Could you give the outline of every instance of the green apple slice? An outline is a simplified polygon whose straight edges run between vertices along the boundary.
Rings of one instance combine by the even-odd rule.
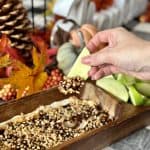
[[[134,86],[128,86],[129,91],[129,95],[132,103],[134,106],[139,106],[144,104],[144,96],[139,93],[135,88]]]
[[[144,104],[144,106],[150,106],[150,98],[146,98]]]
[[[80,54],[72,67],[68,75],[68,77],[74,77],[79,76],[83,78],[85,80],[89,79],[88,78],[88,73],[91,67],[82,63],[81,60],[82,58],[89,55],[90,54],[88,49],[85,47]]]
[[[135,84],[136,82],[135,78],[131,76],[123,74],[118,74],[117,76],[117,80],[121,82],[123,84],[127,86],[129,86]]]
[[[136,83],[135,86],[136,90],[142,94],[148,97],[150,97],[150,83],[140,82],[141,83]]]
[[[107,76],[103,77],[109,79],[114,79],[113,75],[109,75]]]
[[[123,84],[122,84],[118,81],[112,78],[105,78],[107,77],[103,78],[99,80],[96,81],[96,85],[101,88],[113,95],[119,99],[125,102],[129,102],[128,101],[129,96],[127,90]]]

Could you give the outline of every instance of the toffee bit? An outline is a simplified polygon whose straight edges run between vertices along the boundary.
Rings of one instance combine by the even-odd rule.
[[[65,76],[63,79],[63,81],[61,81],[58,88],[60,92],[64,94],[64,95],[71,94],[80,94],[81,89],[84,85],[85,84],[84,80],[80,77],[75,77],[69,78]]]

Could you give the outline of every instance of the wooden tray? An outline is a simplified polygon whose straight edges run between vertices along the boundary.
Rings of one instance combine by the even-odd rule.
[[[56,150],[58,149],[67,150],[99,150],[108,145],[120,139],[141,128],[149,124],[150,122],[150,107],[134,107],[128,104],[121,103],[117,101],[116,100],[115,98],[106,93],[100,89],[98,89],[99,93],[99,100],[105,102],[107,101],[111,103],[111,108],[108,109],[111,111],[113,110],[116,114],[116,115],[119,114],[119,118],[113,123],[107,126],[97,129],[73,139],[62,144],[52,149]],[[47,105],[55,101],[61,100],[68,97],[62,94],[61,95],[57,89],[57,88],[50,89],[52,90],[42,92],[23,98],[19,100],[13,101],[9,103],[1,105],[0,108],[0,122],[6,121],[7,120],[15,116],[20,114],[21,112],[26,113],[28,113],[34,110],[39,106],[43,105]],[[117,107],[117,112],[113,107],[113,105],[115,105],[120,108],[118,109]]]

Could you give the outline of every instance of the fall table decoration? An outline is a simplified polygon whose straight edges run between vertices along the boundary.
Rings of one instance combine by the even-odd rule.
[[[1,34],[5,34],[10,38],[11,42],[11,47],[18,49],[18,51],[22,56],[25,60],[27,64],[31,64],[32,63],[31,54],[32,47],[32,43],[30,39],[28,34],[31,29],[30,22],[28,18],[27,17],[27,13],[23,5],[21,0],[1,0],[0,3],[0,32]]]
[[[32,37],[33,41],[36,42],[35,44],[37,48],[34,47],[31,54],[32,55],[33,65],[32,67],[27,66],[23,61],[19,54],[15,51],[16,50],[11,48],[11,43],[8,38],[4,35],[1,39],[0,42],[0,51],[2,55],[0,58],[1,65],[0,66],[0,70],[5,69],[4,76],[5,77],[0,78],[0,88],[1,86],[0,94],[0,98],[5,101],[7,101],[29,95],[44,89],[47,89],[53,86],[56,86],[62,78],[62,73],[57,68],[54,75],[53,71],[54,72],[52,67],[52,73],[50,70],[50,74],[45,70],[46,66],[51,64],[53,63],[52,56],[56,55],[57,50],[53,49],[48,49],[48,47],[46,43],[42,39],[38,38]],[[50,82],[53,81],[54,83],[53,85],[49,86]],[[51,77],[54,80],[50,80]]]

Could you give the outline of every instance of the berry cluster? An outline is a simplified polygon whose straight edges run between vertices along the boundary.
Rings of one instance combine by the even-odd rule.
[[[14,86],[13,88],[11,84],[7,84],[5,85],[4,85],[2,89],[0,91],[0,98],[5,101],[9,101],[15,99],[16,99],[17,93],[17,89],[14,88]]]
[[[44,85],[43,89],[46,90],[44,89],[48,89],[55,86],[59,85],[59,82],[62,81],[63,77],[63,75],[60,70],[56,68],[57,69],[54,69],[51,71],[49,76],[47,80]]]

